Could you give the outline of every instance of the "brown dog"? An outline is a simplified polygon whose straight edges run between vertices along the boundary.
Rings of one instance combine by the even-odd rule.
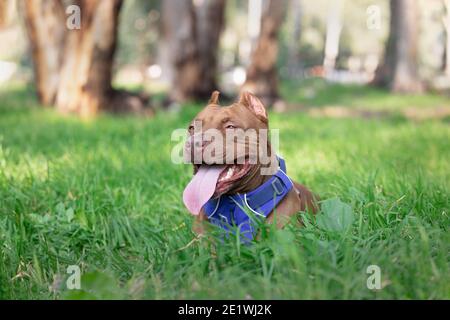
[[[254,190],[270,179],[271,175],[261,174],[261,169],[273,166],[275,160],[278,169],[278,160],[271,151],[270,143],[268,138],[263,142],[257,140],[254,144],[266,143],[270,158],[270,163],[262,164],[258,157],[252,164],[249,160],[252,156],[250,151],[252,143],[247,140],[243,142],[234,140],[226,147],[215,149],[213,153],[215,158],[224,161],[206,161],[202,160],[194,165],[194,177],[183,196],[186,205],[191,212],[197,216],[194,231],[202,234],[204,230],[203,222],[207,219],[203,206],[210,198],[216,198],[224,195],[245,194]],[[245,92],[241,94],[239,101],[228,106],[220,106],[218,101],[219,91],[214,91],[208,104],[194,119],[189,127],[190,138],[187,139],[185,153],[192,164],[196,155],[203,157],[207,147],[213,142],[203,140],[199,143],[195,142],[195,136],[204,137],[204,133],[210,129],[214,129],[225,137],[228,131],[240,129],[244,131],[252,129],[258,132],[267,132],[268,126],[268,119],[266,110],[261,101],[251,93]],[[298,212],[308,210],[315,213],[317,209],[315,198],[311,192],[304,186],[292,181],[293,186],[266,218],[268,223],[272,223],[276,217],[276,223],[279,228],[283,227],[290,218]],[[230,147],[234,149],[232,162],[229,161]],[[196,132],[194,124],[200,124],[202,132]],[[234,155],[240,147],[244,156]],[[229,164],[223,165],[226,158]]]

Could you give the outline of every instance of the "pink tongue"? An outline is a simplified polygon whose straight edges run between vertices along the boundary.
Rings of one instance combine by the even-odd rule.
[[[183,195],[183,201],[185,205],[192,214],[198,215],[201,209],[206,202],[213,196],[220,173],[227,167],[225,166],[211,166],[201,165],[198,171],[189,183],[185,189]]]

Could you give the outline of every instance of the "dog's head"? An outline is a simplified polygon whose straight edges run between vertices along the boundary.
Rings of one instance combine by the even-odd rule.
[[[186,160],[194,164],[194,177],[190,184],[185,190],[194,193],[190,186],[195,184],[196,192],[215,197],[228,193],[246,192],[254,188],[261,183],[261,167],[267,168],[272,166],[274,162],[268,135],[268,120],[266,108],[258,98],[249,92],[245,92],[240,95],[238,101],[228,106],[220,106],[218,101],[219,91],[214,91],[206,107],[198,113],[188,126],[189,133],[184,152]]]

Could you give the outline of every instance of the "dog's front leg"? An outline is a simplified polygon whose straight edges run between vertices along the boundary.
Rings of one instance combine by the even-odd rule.
[[[199,236],[200,236],[204,235],[206,231],[206,227],[205,224],[207,223],[207,219],[205,213],[204,215],[203,209],[202,209],[199,214],[195,217],[192,228],[193,232],[194,232]]]

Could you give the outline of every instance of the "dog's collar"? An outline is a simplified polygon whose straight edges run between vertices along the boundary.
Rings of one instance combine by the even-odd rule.
[[[221,227],[227,231],[234,229],[233,226],[237,227],[241,234],[247,241],[253,239],[256,233],[256,227],[255,223],[258,218],[265,219],[288,193],[293,187],[293,183],[287,175],[285,161],[278,156],[279,168],[275,174],[264,183],[255,189],[247,193],[230,195],[223,195],[218,198],[209,200],[203,207],[209,221],[214,224]]]

